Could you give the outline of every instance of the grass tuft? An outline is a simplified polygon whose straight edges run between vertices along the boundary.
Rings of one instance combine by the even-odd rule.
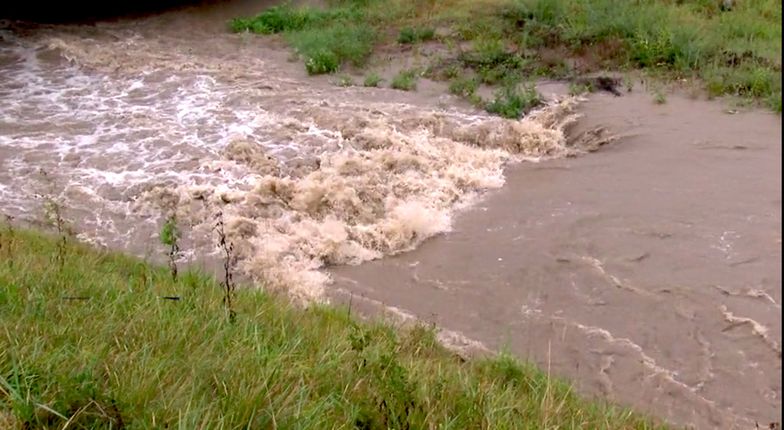
[[[412,44],[432,40],[435,36],[435,29],[428,27],[405,27],[400,30],[397,40],[399,44]]]
[[[469,98],[474,96],[479,87],[479,82],[476,78],[472,77],[460,77],[451,81],[449,85],[449,92],[455,95],[465,98]]]
[[[379,74],[375,72],[369,72],[365,77],[363,84],[366,87],[378,87],[381,83],[383,80]]]
[[[514,83],[506,85],[496,92],[494,100],[489,103],[486,107],[488,112],[497,114],[505,118],[514,119],[519,119],[532,109],[541,104],[541,98],[534,86],[529,84],[521,85]]]
[[[365,25],[358,24],[306,30],[291,33],[287,35],[289,41],[296,50],[305,60],[306,69],[309,74],[320,74],[337,72],[345,61],[357,67],[362,66],[372,51],[372,44],[375,37],[373,30]]]
[[[409,91],[416,90],[418,77],[416,70],[412,69],[405,70],[401,70],[398,74],[393,77],[391,84],[391,88],[405,91]]]
[[[313,75],[337,72],[343,63],[348,62],[358,67],[364,64],[371,52],[376,36],[376,30],[365,22],[365,16],[359,3],[330,9],[304,8],[295,8],[289,4],[270,7],[254,18],[237,18],[231,21],[230,26],[235,31],[249,31],[261,34],[272,34],[283,33],[288,41],[303,59],[308,73]]]

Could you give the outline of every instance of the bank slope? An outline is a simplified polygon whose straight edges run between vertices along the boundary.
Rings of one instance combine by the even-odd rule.
[[[211,278],[190,271],[173,281],[168,271],[125,256],[106,253],[37,233],[0,226],[0,393],[0,428],[143,428],[452,428],[534,429],[551,428],[640,429],[661,428],[642,417],[612,405],[579,399],[567,385],[505,355],[466,362],[437,345],[433,330],[421,327],[401,331],[383,322],[357,322],[347,310],[320,306],[301,309],[280,298],[255,290],[238,290],[233,301],[233,318],[227,313],[222,286]]]

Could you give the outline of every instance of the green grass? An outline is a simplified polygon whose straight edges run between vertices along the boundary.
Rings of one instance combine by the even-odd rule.
[[[413,69],[402,70],[393,77],[391,84],[391,88],[405,91],[409,91],[416,90],[418,78],[417,71]]]
[[[378,87],[381,83],[383,80],[379,74],[375,72],[369,72],[365,77],[363,84],[366,87]]]
[[[290,305],[285,299],[254,290],[239,290],[234,301],[235,318],[229,318],[222,303],[223,289],[206,275],[186,271],[174,282],[168,271],[131,258],[68,244],[62,269],[51,263],[58,248],[56,239],[20,229],[9,235],[5,226],[0,226],[0,401],[0,425],[3,429],[202,428],[240,429],[251,428],[322,429],[346,428],[535,429],[545,428],[646,429],[655,426],[639,416],[611,406],[581,400],[564,384],[506,355],[464,362],[439,346],[431,329],[420,327],[399,331],[381,322],[358,323],[343,309],[315,306],[305,309]]]
[[[336,22],[352,21],[357,22],[362,18],[361,11],[356,8],[338,8],[325,10],[313,8],[296,8],[288,4],[269,7],[254,18],[235,18],[230,23],[232,29],[237,32],[246,31],[262,34],[272,34],[303,30],[309,28],[327,27]]]
[[[511,119],[518,119],[537,106],[541,103],[540,97],[533,85],[528,84],[524,85],[520,85],[516,83],[509,83],[497,91],[494,99],[486,107],[487,111]]]
[[[782,4],[780,0],[756,0],[738,1],[731,11],[722,11],[718,0],[637,0],[631,1],[601,0],[443,0],[438,2],[421,0],[332,0],[326,9],[279,6],[267,10],[255,18],[233,20],[232,27],[238,31],[248,30],[260,33],[287,33],[293,46],[307,59],[326,66],[309,67],[309,72],[334,73],[345,60],[361,65],[377,46],[387,46],[393,42],[408,44],[431,38],[439,27],[439,40],[464,70],[469,70],[488,85],[502,84],[512,77],[530,79],[537,77],[567,78],[602,70],[643,71],[664,81],[678,79],[693,80],[711,96],[734,96],[781,111],[781,37]],[[359,46],[349,35],[335,35],[338,29],[361,27],[362,33],[347,33],[364,36]],[[459,71],[442,78],[451,79],[463,73]],[[307,38],[296,34],[312,32]],[[302,38],[316,40],[303,43]]]
[[[472,77],[458,77],[451,81],[449,85],[449,92],[455,95],[465,98],[469,98],[475,95],[476,92],[479,87],[479,82],[476,78]]]
[[[465,66],[481,71],[493,81],[497,74],[517,73],[562,77],[608,69],[624,70],[637,69],[651,71],[662,79],[697,79],[712,96],[729,95],[755,100],[780,112],[781,85],[781,2],[776,0],[740,1],[732,11],[722,12],[718,1],[700,0],[677,2],[661,0],[642,0],[623,2],[612,0],[510,0],[492,2],[473,9],[465,2],[455,2],[470,9],[471,13],[446,12],[462,39],[474,42],[474,48],[463,54]],[[563,62],[563,58],[580,59],[578,69],[571,68]]]
[[[401,44],[414,44],[420,42],[432,40],[435,36],[435,31],[433,28],[425,27],[405,27],[400,30],[397,41]]]
[[[299,8],[286,4],[269,8],[253,18],[237,18],[231,21],[231,26],[234,31],[249,31],[261,34],[272,34],[283,33],[286,39],[303,59],[308,74],[321,74],[338,72],[343,64],[348,62],[357,67],[362,66],[372,51],[376,30],[365,22],[365,16],[360,8],[353,6],[338,7],[333,9]]]
[[[373,31],[369,26],[360,24],[348,24],[322,29],[309,29],[291,33],[287,35],[288,41],[304,59],[306,68],[309,74],[320,74],[337,72],[344,63],[348,62],[355,66],[362,66],[372,51],[372,42],[375,36]]]

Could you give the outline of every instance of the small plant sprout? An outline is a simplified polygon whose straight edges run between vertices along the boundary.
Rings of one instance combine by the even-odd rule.
[[[177,224],[176,215],[172,213],[173,214],[168,215],[160,231],[160,240],[162,244],[168,247],[167,254],[169,266],[173,280],[177,281],[178,274],[177,259],[180,254],[180,249],[179,245],[180,233]]]
[[[73,235],[73,231],[64,216],[64,211],[63,206],[56,193],[54,180],[45,170],[41,169],[40,173],[47,186],[47,190],[44,194],[39,196],[43,201],[43,208],[44,224],[55,230],[58,237],[55,259],[59,269],[62,270],[64,264],[68,238]]]
[[[237,258],[234,249],[233,243],[228,240],[225,231],[225,224],[222,210],[216,216],[215,230],[218,237],[218,246],[224,255],[223,263],[224,273],[224,279],[222,283],[224,290],[224,296],[223,301],[227,311],[230,321],[234,322],[236,318],[236,313],[233,306],[233,298],[235,290],[235,286],[233,278],[233,273]]]

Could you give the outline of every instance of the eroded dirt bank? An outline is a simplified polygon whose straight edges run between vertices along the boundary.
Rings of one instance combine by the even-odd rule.
[[[781,130],[780,117],[760,111],[728,115],[721,104],[674,97],[665,105],[654,105],[647,94],[638,92],[618,97],[596,93],[581,109],[585,116],[577,130],[601,123],[625,138],[591,156],[517,165],[507,170],[507,185],[457,217],[453,232],[425,243],[413,252],[357,266],[332,268],[336,281],[332,293],[339,301],[362,296],[394,306],[494,347],[504,347],[574,381],[580,391],[602,395],[679,423],[704,428],[749,428],[781,420]]]

